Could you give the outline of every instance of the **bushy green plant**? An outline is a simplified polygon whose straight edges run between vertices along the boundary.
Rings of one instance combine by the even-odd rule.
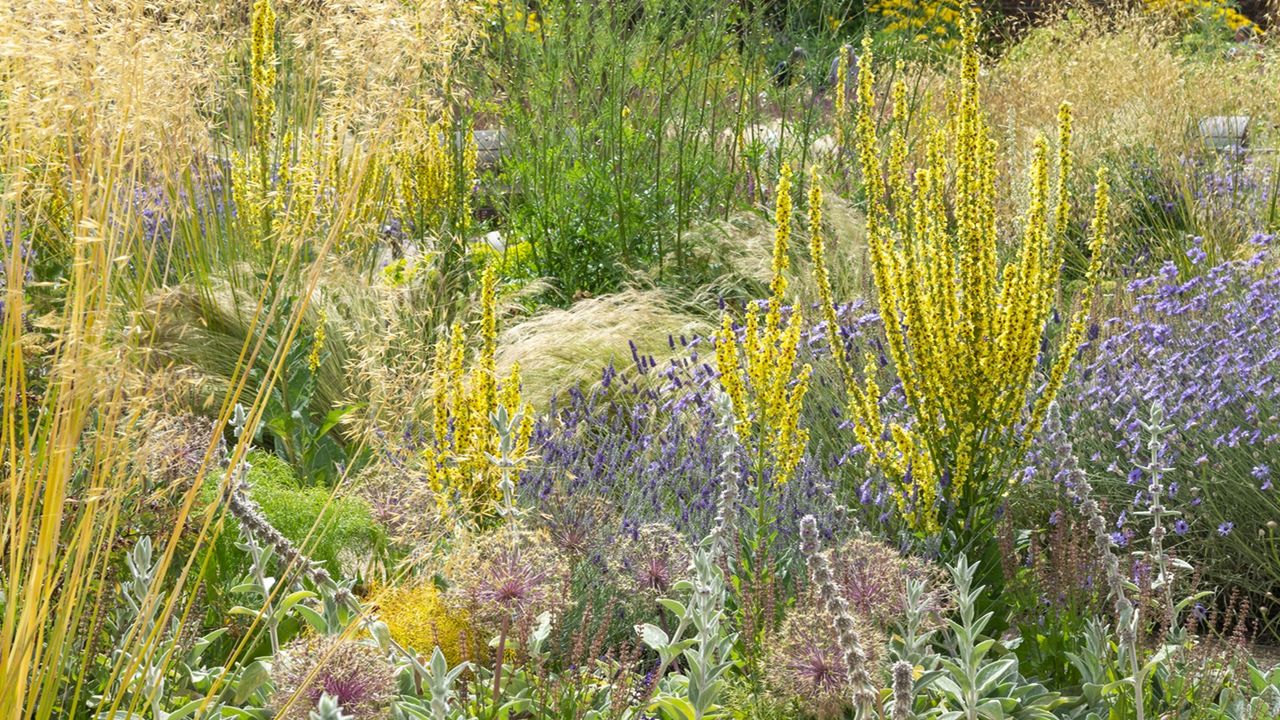
[[[250,466],[246,479],[249,495],[261,508],[262,514],[284,537],[298,546],[335,576],[344,576],[343,560],[349,558],[364,560],[377,558],[384,548],[384,532],[372,518],[369,507],[363,500],[333,494],[330,489],[301,484],[288,464],[272,454],[254,450],[246,457]],[[249,571],[249,558],[235,545],[240,524],[233,518],[228,518],[221,535],[214,546],[206,585],[210,606],[216,608],[226,601],[222,597],[230,585]],[[211,479],[201,491],[205,503],[218,502],[217,477]]]

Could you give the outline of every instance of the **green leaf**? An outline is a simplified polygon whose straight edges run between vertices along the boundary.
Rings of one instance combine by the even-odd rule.
[[[270,671],[267,665],[260,660],[256,660],[245,667],[237,680],[233,700],[234,704],[243,704],[270,679]]]
[[[308,606],[304,605],[299,605],[293,609],[299,615],[316,631],[324,634],[329,626],[323,614]]]
[[[200,699],[192,700],[175,711],[166,716],[166,720],[181,720],[197,711],[203,703],[205,699]]]

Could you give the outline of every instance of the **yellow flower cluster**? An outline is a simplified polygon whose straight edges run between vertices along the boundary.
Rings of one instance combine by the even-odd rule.
[[[912,528],[925,533],[937,530],[937,499],[947,499],[970,527],[999,500],[1012,470],[1040,425],[1081,339],[1095,276],[1100,272],[1108,203],[1106,176],[1100,172],[1091,247],[1092,261],[1082,303],[1027,420],[1028,400],[1039,384],[1036,369],[1057,286],[1067,217],[1070,117],[1065,105],[1060,116],[1056,207],[1050,208],[1049,145],[1042,137],[1036,146],[1030,177],[1030,203],[1019,245],[1001,266],[996,217],[996,149],[980,107],[977,57],[972,26],[966,23],[959,95],[945,131],[937,122],[929,122],[923,163],[912,175],[906,168],[906,139],[896,121],[890,137],[887,167],[879,149],[872,112],[872,56],[868,42],[861,60],[857,128],[861,168],[866,188],[869,253],[890,355],[913,417],[911,424],[885,427],[872,360],[859,380],[833,332],[828,334],[849,392],[850,411],[859,441],[870,451],[871,459],[900,484],[899,505]],[[827,323],[835,327],[834,305],[820,239],[810,245]]]
[[[468,127],[458,157],[454,153],[454,138],[460,131],[455,124],[443,121],[428,125],[419,111],[408,111],[402,116],[394,162],[396,191],[402,217],[420,225],[420,230],[438,227],[452,217],[455,229],[465,232],[470,227],[471,209],[471,190],[475,182],[478,150],[472,129]]]
[[[321,360],[321,356],[326,339],[326,327],[328,320],[327,314],[323,309],[319,311],[315,327],[312,334],[312,340],[311,347],[308,357],[308,368],[313,373],[319,368]]]
[[[786,484],[796,471],[808,441],[808,430],[799,428],[798,423],[812,368],[806,363],[794,377],[802,321],[799,309],[794,307],[785,325],[782,318],[787,281],[785,275],[789,265],[792,210],[790,168],[784,164],[777,188],[775,215],[776,226],[772,265],[771,294],[763,317],[756,307],[747,310],[743,337],[740,343],[730,317],[725,315],[716,339],[716,361],[722,387],[733,403],[738,436],[748,447],[762,449],[761,462],[766,462],[777,487]]]
[[[429,580],[415,585],[387,589],[375,595],[379,619],[385,623],[393,639],[406,648],[428,659],[436,646],[440,648],[451,666],[464,659],[464,643],[474,639],[468,616],[464,608],[450,606],[442,592]]]
[[[494,266],[503,277],[527,277],[533,272],[531,266],[533,259],[533,245],[527,241],[517,242],[502,250],[497,249],[484,240],[478,240],[470,244],[470,253],[479,266]]]
[[[963,0],[876,0],[868,6],[869,11],[882,17],[888,22],[884,28],[886,32],[907,36],[917,42],[939,41],[946,48],[953,47],[961,37],[960,26],[971,4]]]
[[[514,365],[508,376],[499,382],[495,366],[497,344],[495,272],[491,266],[485,269],[482,284],[482,311],[479,354],[471,368],[465,367],[466,337],[461,325],[455,323],[448,338],[437,343],[432,374],[432,438],[423,454],[430,487],[435,496],[440,515],[466,523],[481,523],[496,516],[500,492],[501,469],[490,458],[499,455],[499,436],[491,421],[491,416],[501,405],[512,417],[523,410],[521,423],[516,431],[514,459],[527,456],[533,425],[533,409],[521,402],[519,364]]]
[[[286,133],[281,142],[276,177],[262,174],[252,161],[239,153],[232,153],[230,168],[231,185],[238,216],[248,221],[262,224],[263,232],[252,234],[254,244],[261,245],[268,236],[286,244],[315,236],[318,229],[339,221],[346,226],[363,226],[371,223],[378,208],[374,203],[354,203],[355,208],[349,211],[333,200],[342,196],[345,189],[358,183],[357,196],[364,197],[372,191],[378,177],[377,165],[371,158],[366,168],[357,159],[344,154],[337,126],[317,131],[296,141],[291,132]]]
[[[1143,0],[1148,11],[1161,14],[1181,20],[1193,19],[1199,17],[1206,17],[1223,23],[1232,30],[1247,28],[1261,33],[1260,28],[1251,20],[1237,10],[1233,3],[1226,0]]]
[[[264,175],[268,172],[267,161],[271,128],[275,111],[276,59],[275,40],[276,16],[270,0],[255,0],[251,13],[251,96],[254,143],[258,149],[261,166],[260,170]]]
[[[384,281],[389,287],[398,288],[410,283],[424,267],[429,264],[421,258],[410,260],[399,258],[385,265],[382,271]]]

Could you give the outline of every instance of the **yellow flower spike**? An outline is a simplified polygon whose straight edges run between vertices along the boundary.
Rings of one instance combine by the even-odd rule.
[[[268,158],[270,135],[275,109],[276,64],[277,60],[275,44],[276,17],[271,0],[255,0],[251,12],[251,98],[254,141],[259,153],[260,170],[264,175],[270,169]]]
[[[1036,371],[1058,283],[1070,207],[1066,193],[1071,169],[1069,107],[1060,110],[1056,157],[1045,138],[1037,141],[1028,184],[1030,201],[1018,234],[996,226],[999,152],[981,108],[975,22],[965,21],[958,91],[948,90],[946,123],[927,118],[923,123],[924,155],[913,176],[906,171],[905,90],[893,88],[894,117],[885,151],[876,133],[872,57],[867,39],[860,62],[855,142],[865,191],[868,254],[891,367],[905,396],[910,421],[884,427],[875,360],[870,357],[859,379],[843,360],[843,348],[834,332],[828,337],[846,387],[851,425],[869,457],[896,484],[902,520],[917,533],[935,532],[941,507],[950,506],[959,533],[985,522],[1043,420],[1044,410],[1060,389],[1068,365],[1080,343],[1104,253],[1108,192],[1105,175],[1099,179],[1088,283],[1044,385]],[[834,324],[835,314],[821,236],[811,219],[810,254],[824,320]],[[1017,237],[1008,260],[1002,260],[1001,237]],[[1058,166],[1051,194],[1049,164],[1055,158]],[[820,203],[821,194],[811,189],[810,206]]]
[[[716,339],[715,349],[717,370],[720,375],[721,386],[729,397],[737,418],[741,422],[746,420],[750,414],[738,359],[738,343],[730,315],[724,314],[721,327]]]
[[[1105,167],[1098,169],[1094,214],[1091,224],[1090,263],[1085,280],[1085,288],[1081,294],[1079,305],[1073,316],[1065,338],[1060,346],[1044,390],[1035,405],[1029,424],[1029,431],[1024,445],[1028,445],[1043,423],[1050,404],[1062,386],[1068,367],[1077,352],[1085,334],[1089,309],[1092,304],[1108,241],[1107,229],[1109,214],[1109,180],[1107,171]]]
[[[460,195],[460,210],[459,225],[464,233],[470,227],[472,212],[472,189],[475,185],[478,156],[478,147],[475,137],[473,128],[468,124],[462,155],[462,187],[456,190]]]
[[[771,292],[763,317],[757,305],[750,304],[745,314],[743,337],[739,340],[728,315],[724,316],[716,336],[716,363],[721,386],[733,405],[737,434],[744,445],[757,453],[756,468],[762,473],[768,473],[775,485],[783,485],[792,477],[802,458],[808,441],[808,432],[798,425],[811,370],[807,365],[795,373],[803,319],[798,308],[793,308],[785,323],[783,319],[793,208],[791,198],[791,170],[784,164],[778,184],[775,211],[777,225],[773,250]],[[820,194],[810,189],[810,224],[821,225]]]
[[[783,162],[776,190],[775,213],[775,242],[773,247],[770,312],[774,312],[785,294],[787,283],[785,273],[789,266],[789,249],[792,215],[792,200],[791,195],[792,173],[788,164]]]
[[[1072,160],[1070,145],[1072,133],[1072,122],[1071,107],[1069,103],[1064,102],[1059,106],[1058,121],[1058,170],[1056,191],[1058,200],[1055,212],[1055,233],[1057,240],[1055,256],[1055,265],[1061,263],[1062,247],[1068,226],[1070,207],[1068,192]]]
[[[327,313],[323,309],[319,311],[316,326],[312,335],[312,345],[308,357],[308,368],[313,373],[317,371],[320,365],[321,355],[326,338]]]
[[[447,338],[437,342],[432,368],[431,395],[433,415],[431,426],[432,436],[422,457],[441,514],[457,518],[465,524],[477,526],[495,521],[502,471],[489,458],[499,452],[500,439],[490,417],[500,405],[510,414],[523,413],[514,435],[514,459],[517,463],[511,480],[517,483],[533,430],[533,409],[521,400],[520,368],[517,363],[499,383],[494,366],[497,333],[495,277],[490,267],[483,277],[481,291],[481,315],[478,352],[469,367],[466,362],[466,335],[461,324],[454,323]]]

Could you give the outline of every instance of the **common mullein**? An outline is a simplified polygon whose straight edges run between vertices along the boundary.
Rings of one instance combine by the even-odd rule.
[[[837,640],[843,653],[853,694],[853,704],[861,717],[866,717],[878,697],[868,667],[867,656],[856,629],[856,623],[849,610],[848,602],[842,595],[837,584],[828,558],[821,550],[815,517],[807,515],[800,521],[801,552],[805,559],[815,586],[829,614],[834,618]]]
[[[932,122],[925,133],[922,162],[914,174],[908,172],[904,88],[898,86],[887,154],[880,149],[869,37],[859,63],[856,137],[865,192],[868,253],[886,339],[887,355],[910,412],[909,422],[892,418],[880,409],[879,364],[867,363],[859,378],[837,333],[827,333],[846,387],[853,430],[869,457],[893,482],[901,516],[920,537],[932,536],[946,523],[946,541],[956,548],[982,536],[1026,452],[1026,443],[1037,434],[1047,402],[1054,397],[1081,341],[1106,240],[1108,189],[1105,172],[1098,176],[1089,268],[1079,310],[1072,318],[1045,380],[1038,373],[1062,264],[1057,257],[1064,242],[1051,208],[1049,142],[1042,136],[1035,145],[1029,181],[1030,201],[1019,246],[1011,253],[1001,252],[1001,238],[1008,234],[998,226],[997,152],[981,107],[978,54],[973,23],[966,24],[956,110],[946,123]],[[813,266],[826,316],[833,313],[825,258],[815,252]],[[1068,158],[1069,123],[1060,127],[1058,158]],[[1060,199],[1070,188],[1059,186],[1055,191]]]

